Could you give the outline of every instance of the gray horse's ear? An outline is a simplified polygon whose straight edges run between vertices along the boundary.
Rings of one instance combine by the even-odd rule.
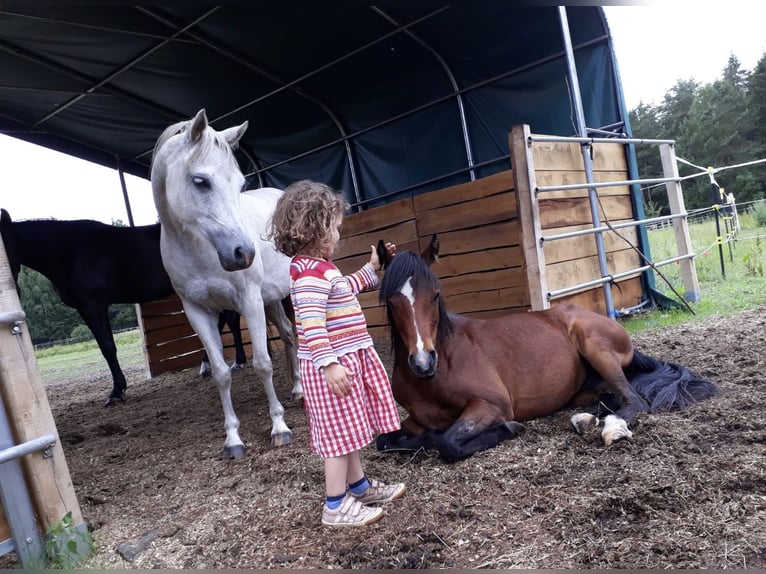
[[[247,129],[248,125],[248,121],[245,121],[243,124],[223,130],[220,132],[232,149],[236,149],[238,143],[244,134]]]
[[[428,246],[422,251],[421,256],[429,265],[438,260],[439,248],[439,240],[437,234],[433,234],[430,242]]]
[[[190,128],[188,131],[190,141],[193,143],[197,142],[208,125],[205,108],[198,111],[198,112],[192,120]]]

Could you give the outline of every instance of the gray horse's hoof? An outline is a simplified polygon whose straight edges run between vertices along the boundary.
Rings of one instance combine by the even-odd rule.
[[[292,433],[288,431],[271,436],[271,446],[275,447],[289,445],[292,441]]]
[[[291,396],[291,401],[294,402],[298,401],[303,400],[304,396],[302,392],[300,393],[292,393]]]
[[[245,366],[244,363],[236,363],[235,361],[235,363],[231,365],[230,370],[232,371],[236,371],[243,370]]]
[[[238,460],[244,458],[245,454],[245,449],[244,445],[236,445],[232,447],[228,446],[224,447],[220,454],[220,459],[231,459]]]

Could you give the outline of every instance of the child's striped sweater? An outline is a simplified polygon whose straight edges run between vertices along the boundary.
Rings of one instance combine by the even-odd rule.
[[[295,310],[298,341],[298,358],[311,360],[317,369],[338,361],[338,357],[373,345],[360,304],[355,294],[377,287],[378,277],[372,266],[368,263],[355,273],[344,277],[331,261],[300,255],[293,258],[290,269],[291,281],[291,298]]]

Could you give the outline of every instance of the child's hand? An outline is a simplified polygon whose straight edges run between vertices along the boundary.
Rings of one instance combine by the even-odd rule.
[[[376,246],[371,245],[371,254],[370,263],[376,272],[380,270],[382,266],[382,264],[377,253]],[[389,258],[391,258],[395,255],[396,251],[396,245],[390,242],[386,242],[385,245]]]
[[[347,368],[339,363],[333,363],[324,367],[325,377],[329,388],[332,393],[339,397],[347,396],[351,391],[351,386],[348,378],[351,373]]]

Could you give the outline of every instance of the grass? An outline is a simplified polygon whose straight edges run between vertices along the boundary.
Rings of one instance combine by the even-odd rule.
[[[43,383],[48,384],[81,376],[84,371],[96,374],[110,375],[109,369],[94,339],[82,342],[66,345],[58,345],[43,349],[39,349],[35,352]],[[115,334],[115,342],[117,346],[118,361],[123,370],[132,367],[144,366],[143,345],[141,336],[137,329]]]
[[[740,215],[741,229],[734,240],[723,245],[725,279],[722,275],[714,221],[690,224],[690,234],[696,255],[695,261],[702,300],[690,304],[695,314],[685,309],[657,310],[624,319],[622,323],[629,332],[636,333],[643,330],[688,322],[696,318],[716,316],[723,318],[751,308],[766,304],[766,226],[758,224],[752,213]],[[95,342],[90,341],[38,350],[36,354],[43,382],[48,383],[81,375],[84,370],[95,373],[109,374],[108,368]],[[142,340],[138,330],[115,334],[119,360],[123,369],[144,366]],[[673,230],[669,228],[648,232],[653,261],[659,261],[677,256]],[[659,269],[679,293],[685,293],[680,274],[680,265],[670,264]],[[678,299],[661,277],[655,276],[655,287],[673,299]]]
[[[717,316],[723,318],[739,312],[766,304],[766,282],[764,278],[766,267],[766,227],[759,224],[750,212],[740,216],[741,230],[718,248],[715,220],[689,224],[690,235],[696,256],[695,261],[700,290],[700,302],[690,303],[694,315],[684,308],[670,311],[655,311],[623,320],[623,325],[632,333],[647,329],[682,323],[701,317]],[[659,261],[677,257],[675,238],[672,228],[648,232],[652,260]],[[685,291],[680,272],[681,265],[671,264],[660,268],[660,272],[681,295]],[[673,300],[679,300],[662,277],[655,273],[655,287]],[[721,232],[724,236],[727,228],[721,221]],[[723,271],[720,257],[723,253]]]

